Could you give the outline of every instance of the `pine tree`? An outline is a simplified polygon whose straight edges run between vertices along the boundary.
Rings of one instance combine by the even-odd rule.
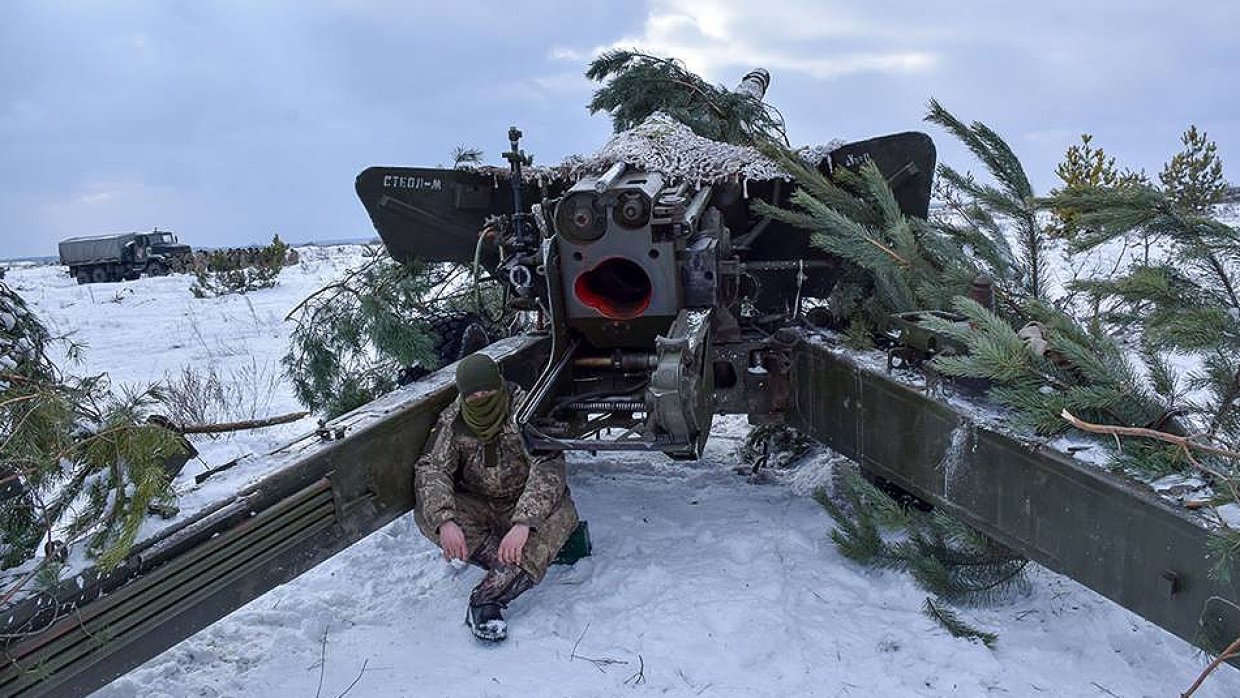
[[[1070,146],[1056,169],[1057,175],[1063,183],[1063,187],[1051,190],[1050,194],[1054,195],[1064,191],[1103,187],[1114,188],[1124,186],[1148,185],[1148,180],[1143,173],[1136,173],[1129,170],[1119,171],[1116,167],[1115,158],[1110,156],[1101,148],[1095,148],[1092,143],[1093,135],[1086,133],[1081,135],[1081,143]],[[1077,213],[1069,209],[1051,209],[1057,219],[1047,227],[1049,234],[1055,237],[1070,238],[1078,231],[1074,222]]]
[[[104,569],[111,569],[125,558],[150,507],[171,504],[174,498],[166,463],[185,449],[180,435],[145,419],[156,406],[160,394],[154,388],[113,394],[105,376],[79,378],[63,375],[45,353],[54,340],[18,295],[0,282],[0,465],[0,569],[26,564],[42,545],[44,556],[33,572],[5,591],[11,595],[32,578],[52,583],[69,547],[81,540]]]
[[[653,113],[661,111],[693,130],[697,135],[721,142],[746,145],[769,140],[785,142],[783,117],[771,107],[749,95],[731,91],[721,86],[713,86],[687,69],[678,60],[656,57],[636,50],[617,50],[606,51],[592,61],[586,73],[587,78],[604,84],[594,94],[588,106],[590,113],[605,112],[611,115],[616,132],[627,130],[641,123]]]
[[[1210,207],[1222,201],[1227,191],[1227,186],[1223,176],[1223,164],[1217,153],[1217,145],[1193,124],[1180,136],[1184,149],[1173,157],[1164,167],[1159,176],[1167,196],[1177,207],[1188,214],[1203,215],[1209,211]]]

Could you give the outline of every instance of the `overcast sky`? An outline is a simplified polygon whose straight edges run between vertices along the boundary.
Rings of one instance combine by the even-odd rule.
[[[1154,173],[1179,146],[1179,132],[1194,122],[1217,142],[1232,182],[1240,165],[1240,4],[1232,0],[1042,0],[1017,4],[982,0],[844,2],[836,0],[654,0],[620,3],[547,1],[426,3],[417,0],[176,2],[0,0],[0,258],[55,254],[55,242],[65,236],[170,228],[191,244],[220,247],[268,240],[274,232],[292,242],[371,236],[374,230],[352,190],[354,176],[368,165],[433,165],[446,162],[454,145],[479,147],[496,163],[511,123],[525,130],[524,148],[543,164],[599,147],[611,131],[608,118],[584,110],[594,85],[582,76],[590,57],[606,47],[631,46],[682,59],[709,80],[731,86],[750,68],[763,65],[773,74],[767,100],[784,112],[793,144],[809,144],[924,128],[936,138],[942,160],[974,170],[978,167],[947,135],[920,121],[932,96],[963,119],[984,121],[1009,139],[1041,191],[1057,184],[1052,171],[1066,148],[1087,131],[1124,165]]]

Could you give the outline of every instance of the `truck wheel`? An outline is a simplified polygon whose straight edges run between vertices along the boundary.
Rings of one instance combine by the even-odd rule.
[[[79,285],[86,284],[90,282],[90,276],[85,270],[81,269],[77,269],[73,271],[73,275]]]
[[[151,262],[147,267],[147,272],[148,276],[163,276],[168,275],[169,269],[166,265],[160,262]]]
[[[91,269],[91,280],[95,283],[106,283],[110,278],[107,269],[101,266],[98,266]]]

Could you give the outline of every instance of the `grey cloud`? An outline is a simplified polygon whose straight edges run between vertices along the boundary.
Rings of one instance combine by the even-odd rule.
[[[528,124],[529,147],[542,157],[557,158],[598,141],[606,126],[583,118],[589,83],[548,56],[549,47],[560,38],[559,19],[572,14],[580,28],[595,33],[623,25],[623,18],[562,2],[523,4],[521,24],[507,5],[378,3],[237,3],[4,4],[0,14],[0,256],[53,253],[55,240],[69,235],[154,227],[174,228],[190,241],[213,246],[264,240],[277,231],[291,240],[371,235],[370,225],[352,193],[352,176],[369,164],[441,163],[456,143],[480,146],[493,155],[501,149],[509,122]]]
[[[999,3],[982,1],[845,3],[840,0],[754,3],[750,0],[654,0],[643,28],[606,45],[635,45],[686,59],[690,66],[725,84],[757,63],[777,66],[768,98],[787,114],[791,136],[800,142],[821,142],[831,137],[859,138],[890,130],[918,129],[927,99],[937,97],[963,118],[983,120],[1007,136],[1042,190],[1055,185],[1053,168],[1067,146],[1086,130],[1128,166],[1153,171],[1178,148],[1178,133],[1192,121],[1204,127],[1217,142],[1223,155],[1240,154],[1240,132],[1234,119],[1240,100],[1227,86],[1240,54],[1235,34],[1240,12],[1230,0],[1176,3],[1149,0],[1088,2],[1050,0],[1034,3]],[[942,133],[934,133],[943,157],[960,166],[973,166],[966,153]],[[923,60],[899,61],[900,56],[921,56]]]
[[[1177,133],[1191,121],[1208,130],[1228,162],[1240,162],[1240,98],[1229,88],[1240,54],[1234,35],[1238,17],[1231,2],[1079,2],[999,3],[976,0],[932,3],[754,2],[750,0],[658,0],[647,5],[567,2],[487,3],[428,4],[389,0],[280,3],[38,2],[20,0],[0,4],[0,256],[50,254],[61,236],[166,226],[199,244],[229,245],[265,239],[276,230],[291,240],[370,235],[370,225],[352,193],[352,177],[368,164],[440,164],[456,144],[482,147],[495,161],[510,122],[524,127],[527,147],[541,162],[596,148],[610,131],[605,117],[588,118],[584,106],[593,87],[580,76],[594,47],[659,38],[661,50],[702,61],[708,78],[729,84],[759,61],[770,61],[774,77],[769,98],[786,114],[794,141],[807,143],[921,128],[925,101],[934,95],[964,118],[985,120],[1010,139],[1041,189],[1053,185],[1052,167],[1077,133],[1087,131],[1128,165],[1154,171],[1178,146]],[[700,18],[652,35],[650,19],[678,14]],[[968,167],[969,159],[942,134],[933,131],[945,159]]]

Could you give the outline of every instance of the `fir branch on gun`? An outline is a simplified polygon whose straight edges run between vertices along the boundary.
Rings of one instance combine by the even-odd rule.
[[[980,122],[974,122],[967,126],[944,108],[937,100],[931,99],[925,120],[943,127],[963,142],[966,146],[1004,186],[1008,194],[1019,199],[1030,197],[1032,193],[1028,180],[1017,158],[997,134]]]
[[[820,489],[814,496],[837,524],[830,537],[843,555],[861,564],[879,568],[909,571],[919,585],[941,597],[965,603],[992,601],[1023,590],[1027,583],[1024,576],[1027,560],[939,510],[929,514],[905,508],[851,469],[844,471],[832,494]]]
[[[1032,298],[1043,298],[1046,293],[1046,267],[1045,258],[1049,237],[1037,219],[1037,201],[1019,159],[998,134],[984,124],[975,122],[967,126],[934,100],[930,101],[926,120],[944,127],[964,143],[985,166],[1000,187],[978,183],[971,175],[964,175],[945,165],[939,167],[939,176],[945,183],[941,189],[961,194],[955,209],[967,212],[966,220],[974,231],[974,237],[985,235],[996,238],[996,246],[985,256],[994,258],[1003,235],[996,224],[996,218],[1011,221],[1022,244],[1017,264],[1013,266],[994,265],[989,271],[996,280],[1015,282]]]
[[[601,54],[590,65],[585,74],[588,79],[603,84],[594,94],[588,105],[590,113],[605,112],[610,115],[616,132],[632,128],[657,111],[665,112],[701,136],[722,142],[750,145],[770,140],[787,144],[784,122],[779,112],[751,96],[711,85],[684,67],[680,61],[659,57],[633,50],[615,49]]]

